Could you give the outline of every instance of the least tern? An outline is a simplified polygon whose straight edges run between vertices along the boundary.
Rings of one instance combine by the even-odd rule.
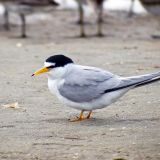
[[[80,116],[72,121],[79,121],[90,118],[92,110],[101,109],[108,106],[116,101],[121,97],[127,92],[132,89],[154,82],[160,80],[160,71],[154,73],[137,76],[127,77],[122,77],[101,69],[93,67],[78,65],[73,62],[70,58],[63,55],[55,55],[48,58],[44,63],[44,67],[36,71],[32,76],[37,75],[41,73],[48,72],[48,86],[50,91],[57,96],[60,101],[66,105],[76,109],[81,110]],[[88,116],[84,117],[83,115],[84,111],[89,111]]]

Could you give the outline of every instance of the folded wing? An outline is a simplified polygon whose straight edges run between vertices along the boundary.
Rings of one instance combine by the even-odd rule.
[[[121,82],[121,81],[118,77],[113,74],[109,72],[104,71],[99,69],[93,68],[76,68],[74,71],[73,69],[71,73],[68,73],[68,76],[66,76],[64,84],[59,87],[59,91],[61,95],[74,102],[88,102],[93,100],[94,99],[98,98],[103,95],[106,89],[114,88],[114,87],[118,86]]]

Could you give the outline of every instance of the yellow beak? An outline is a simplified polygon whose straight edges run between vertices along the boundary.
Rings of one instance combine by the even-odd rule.
[[[40,74],[46,72],[50,71],[49,70],[47,67],[43,67],[41,68],[32,74],[32,76]]]

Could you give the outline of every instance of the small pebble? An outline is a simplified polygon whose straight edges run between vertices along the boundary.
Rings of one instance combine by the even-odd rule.
[[[23,46],[22,43],[18,43],[17,42],[16,47],[20,47],[19,48]]]

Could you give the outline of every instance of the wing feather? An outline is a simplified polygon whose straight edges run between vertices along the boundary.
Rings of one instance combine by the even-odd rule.
[[[79,68],[79,67],[74,70],[70,71],[72,72],[67,73],[67,76],[65,76],[65,80],[63,84],[59,87],[59,91],[61,95],[72,101],[77,102],[88,102],[93,100],[94,99],[98,98],[104,94],[105,90],[108,89],[118,86],[120,83],[120,79],[116,76],[109,72],[95,68]]]

